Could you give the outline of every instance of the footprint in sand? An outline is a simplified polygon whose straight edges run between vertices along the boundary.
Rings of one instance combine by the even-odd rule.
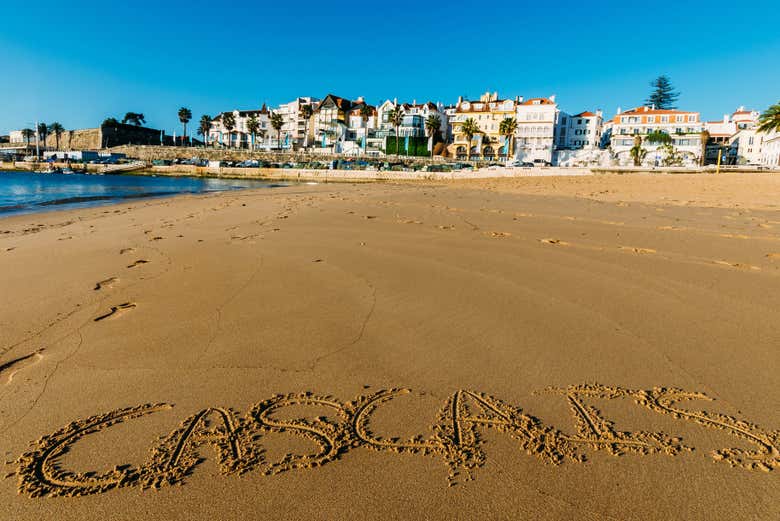
[[[403,224],[412,224],[419,225],[423,224],[423,222],[416,220],[399,220],[396,222]]]
[[[0,384],[5,385],[10,384],[14,376],[19,370],[39,362],[43,357],[42,353],[45,349],[39,349],[39,350],[24,356],[11,360],[11,361],[0,364]]]
[[[620,250],[629,252],[637,254],[654,254],[658,252],[653,249],[647,248],[620,246]]]
[[[93,319],[96,322],[111,318],[114,318],[137,306],[135,303],[123,303],[116,306],[111,307],[110,311]]]
[[[511,233],[507,232],[493,231],[489,232],[485,232],[485,236],[486,235],[493,238],[503,238],[510,237]]]
[[[780,260],[780,253],[768,253],[767,255],[766,253],[766,258],[770,259],[771,260]]]
[[[163,240],[164,238],[160,236],[156,236],[152,238],[151,237],[150,241],[154,241]]]
[[[149,263],[149,261],[142,259],[140,259],[127,266],[128,269],[133,268],[140,265],[144,264]]]
[[[437,228],[441,230],[450,231],[455,229],[455,226],[453,225],[438,225]]]
[[[378,216],[371,215],[367,215],[363,217],[368,220],[376,219],[377,217]]]
[[[565,246],[569,245],[569,243],[562,241],[558,239],[550,238],[545,238],[543,239],[539,239],[540,242],[547,244],[563,246]]]
[[[135,249],[133,248],[122,248],[119,253],[122,255],[126,253],[131,253],[135,251]]]
[[[97,282],[94,288],[95,292],[112,286],[120,280],[116,277],[110,277],[110,278]]]

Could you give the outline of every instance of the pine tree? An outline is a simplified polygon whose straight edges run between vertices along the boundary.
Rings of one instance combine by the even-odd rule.
[[[668,110],[677,108],[675,104],[679,97],[679,92],[675,91],[669,78],[665,75],[661,75],[649,84],[654,89],[644,104],[648,106],[655,106],[656,109],[664,109]]]

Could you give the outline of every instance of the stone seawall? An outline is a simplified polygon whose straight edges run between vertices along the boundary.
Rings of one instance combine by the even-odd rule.
[[[291,162],[308,162],[315,161],[326,162],[334,160],[356,160],[367,159],[394,162],[403,162],[407,164],[423,164],[440,163],[446,159],[440,158],[431,159],[402,156],[398,158],[392,156],[385,158],[346,157],[342,155],[324,154],[296,151],[298,152],[281,152],[253,151],[245,149],[223,149],[196,147],[188,147],[124,145],[110,148],[111,152],[124,154],[128,157],[146,161],[161,160],[188,159],[196,157],[200,159],[228,161],[242,161],[250,159],[260,160],[274,163]]]
[[[521,177],[558,176],[570,176],[593,175],[589,169],[566,168],[499,168],[481,169],[473,172],[467,171],[445,172],[400,171],[352,170],[302,169],[242,168],[212,168],[183,165],[157,166],[151,168],[150,172],[159,175],[232,178],[332,182],[361,182],[403,180],[434,180]]]

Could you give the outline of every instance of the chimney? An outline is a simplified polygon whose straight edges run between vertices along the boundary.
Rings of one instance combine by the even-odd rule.
[[[729,116],[728,114],[724,114],[723,119],[723,123],[725,124],[729,122]]]
[[[359,96],[356,101],[359,103],[363,103],[364,102],[364,98],[363,96]]]
[[[553,101],[551,102],[555,103],[556,95],[554,94],[549,97],[550,101]]]
[[[398,101],[397,97],[395,97],[393,102],[395,106],[396,105],[397,106],[398,105]]]
[[[622,107],[618,107],[616,112],[618,115],[622,113]]]
[[[524,97],[523,96],[519,96],[519,103],[523,103],[524,99]]]
[[[417,105],[416,100],[417,99],[413,99],[413,101],[412,105]]]
[[[463,97],[461,96],[459,96],[458,100],[458,104],[461,104],[463,100]]]

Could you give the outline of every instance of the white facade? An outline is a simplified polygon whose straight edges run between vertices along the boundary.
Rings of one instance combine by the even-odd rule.
[[[557,132],[559,124],[560,111],[553,95],[548,98],[533,98],[519,103],[516,108],[518,129],[516,135],[515,158],[521,161],[532,162],[538,160],[553,163],[553,151],[557,141]]]
[[[235,110],[231,111],[235,122],[233,127],[229,132],[223,123],[223,116],[229,112],[223,112],[213,119],[209,133],[209,144],[220,145],[230,148],[269,148],[273,130],[270,125],[269,112],[265,105],[260,109],[256,110],[243,111]],[[253,138],[247,127],[247,123],[251,117],[255,117],[259,124],[259,129]]]
[[[758,125],[760,114],[758,111],[752,110],[746,110],[744,106],[740,106],[732,115],[731,118],[740,130],[754,128]]]
[[[693,166],[700,164],[702,150],[702,133],[704,129],[698,112],[671,110],[661,110],[648,107],[640,107],[624,112],[620,112],[613,118],[611,128],[611,148],[619,164],[626,165],[634,164],[630,154],[636,136],[642,137],[642,148],[647,151],[643,164],[649,166],[660,164],[665,157],[663,144],[653,143],[647,140],[647,135],[657,132],[662,132],[670,136],[675,153],[681,157],[684,165]]]
[[[780,132],[776,131],[762,134],[762,139],[760,164],[767,166],[776,168],[780,167]]]
[[[762,164],[762,153],[763,141],[766,134],[757,132],[754,127],[749,129],[739,130],[732,140],[732,147],[736,149],[737,164]]]
[[[595,113],[586,111],[575,115],[569,115],[562,112],[559,117],[559,128],[557,134],[557,147],[560,149],[567,149],[571,150],[593,148],[600,146],[602,136],[603,118],[603,114],[600,109]]]
[[[288,147],[303,147],[308,144],[307,135],[309,131],[310,122],[303,118],[301,108],[306,105],[310,105],[312,109],[316,109],[320,99],[310,97],[300,97],[288,103],[282,104],[273,112],[280,114],[283,120],[283,125],[281,131],[281,138],[282,144]],[[272,137],[276,140],[275,130]]]
[[[21,130],[17,130],[15,131],[10,131],[9,136],[9,142],[13,144],[17,144],[26,143],[26,141]]]

